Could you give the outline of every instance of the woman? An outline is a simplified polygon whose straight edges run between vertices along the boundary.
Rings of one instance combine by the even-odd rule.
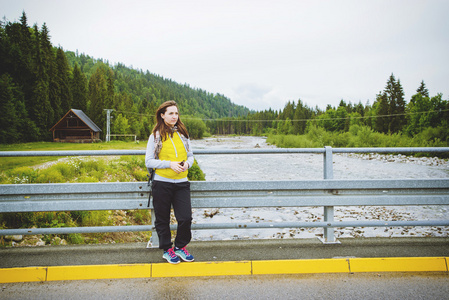
[[[163,258],[173,264],[179,263],[181,258],[184,261],[194,261],[193,256],[185,249],[191,238],[191,232],[192,214],[190,194],[190,184],[187,178],[188,169],[193,165],[194,160],[190,145],[189,135],[185,126],[179,118],[178,107],[175,101],[166,101],[157,109],[156,116],[157,122],[149,139],[147,146],[145,162],[147,168],[156,170],[152,186],[153,196],[153,205],[156,219],[155,225],[159,240],[159,248],[164,250]],[[170,214],[172,205],[178,225],[173,249],[172,247],[170,225]]]

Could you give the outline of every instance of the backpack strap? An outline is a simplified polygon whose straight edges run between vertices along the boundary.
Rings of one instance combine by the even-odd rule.
[[[154,135],[154,144],[155,142],[154,149],[154,158],[157,159],[162,148],[162,140],[159,131],[156,131]]]

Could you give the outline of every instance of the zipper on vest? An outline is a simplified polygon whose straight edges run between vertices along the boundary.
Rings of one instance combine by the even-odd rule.
[[[180,132],[176,132],[178,135],[183,145],[185,150],[187,151],[185,152],[188,152],[186,144],[183,138],[179,133]]]
[[[178,157],[178,155],[176,147],[173,140],[172,139],[170,135],[170,139],[173,145],[175,152],[177,159]]]

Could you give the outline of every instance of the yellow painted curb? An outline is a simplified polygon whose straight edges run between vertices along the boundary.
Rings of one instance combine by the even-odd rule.
[[[250,261],[205,262],[181,263],[175,266],[167,263],[143,264],[101,265],[62,266],[42,267],[8,268],[0,269],[0,283],[43,281],[74,280],[110,279],[123,278],[134,278],[204,276],[260,275],[265,274],[337,273],[356,272],[448,272],[449,257],[417,257],[403,258],[369,258],[290,260]]]
[[[448,271],[445,257],[409,257],[407,258],[355,258],[349,259],[349,263],[351,272],[413,272],[428,271],[426,272],[435,271]]]
[[[267,274],[290,274],[313,273],[334,273],[349,272],[349,268],[347,259],[313,259],[309,260],[282,260],[260,261],[252,261],[254,275]]]
[[[24,268],[18,268],[0,269],[0,283],[26,282],[47,281],[47,267],[26,267]]]
[[[152,269],[152,277],[173,277],[196,276],[214,276],[237,275],[251,275],[251,261],[238,261],[234,262],[230,262],[204,262],[182,263],[175,265],[164,263],[153,264]]]
[[[129,264],[125,265],[93,265],[71,266],[62,266],[48,267],[47,281],[70,280],[104,279],[125,278],[142,278],[151,277],[151,264]]]

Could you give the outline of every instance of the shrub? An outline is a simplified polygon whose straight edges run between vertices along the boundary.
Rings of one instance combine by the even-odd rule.
[[[449,130],[442,128],[429,128],[411,138],[406,135],[401,133],[389,134],[378,133],[368,126],[358,125],[351,125],[348,132],[329,132],[320,127],[309,125],[309,131],[304,135],[276,135],[272,134],[268,136],[267,143],[276,145],[282,148],[314,148],[328,146],[341,148],[342,147],[443,147],[447,146],[447,142],[441,140],[438,137],[444,136],[444,132]],[[438,155],[444,157],[444,155]]]
[[[7,184],[11,183],[11,181],[9,177],[5,174],[4,173],[0,173],[0,184]]]
[[[52,169],[56,170],[64,177],[68,179],[75,177],[76,173],[76,169],[71,165],[68,163],[64,163],[60,162],[51,167]]]
[[[81,220],[81,226],[98,226],[111,225],[111,220],[110,222],[109,217],[111,213],[110,211],[89,211],[88,214],[83,214]]]
[[[130,170],[131,170],[135,168],[145,168],[145,164],[144,157],[132,156],[122,156],[120,159],[120,163],[125,167]]]
[[[8,172],[8,177],[12,178],[9,180],[11,183],[18,184],[31,183],[35,182],[37,177],[38,177],[38,171],[33,169],[29,167],[21,167],[11,170],[13,171]]]
[[[315,126],[316,125],[310,125],[308,128],[306,136],[307,136],[307,138],[313,141],[320,141],[325,132],[324,128]]]
[[[1,224],[5,224],[6,228],[15,228],[26,227],[30,227],[34,225],[34,221],[33,221],[35,214],[35,213],[28,212],[26,213],[4,213],[0,214],[0,222]]]
[[[132,176],[138,181],[147,181],[148,179],[147,174],[148,176],[148,172],[147,170],[143,170],[139,168],[135,168],[132,172]]]
[[[188,171],[188,179],[192,181],[205,181],[205,175],[203,172],[200,168],[196,160],[195,160],[193,165]]]
[[[127,211],[127,213],[128,215],[133,217],[136,222],[136,223],[141,225],[150,223],[151,219],[151,215],[150,211],[145,209],[146,210],[133,210]]]
[[[73,220],[78,223],[80,224],[82,223],[84,218],[87,218],[90,213],[89,211],[71,211],[70,213]]]
[[[106,164],[104,160],[98,159],[96,160],[91,159],[87,160],[84,160],[80,161],[79,169],[84,169],[85,172],[99,171],[104,172],[106,168]]]
[[[333,138],[333,147],[347,147],[350,141],[351,134],[348,132],[345,132],[336,134],[335,135]]]
[[[49,169],[45,169],[40,171],[39,173],[40,173],[36,180],[37,183],[61,183],[65,181],[64,177],[63,176],[60,172],[61,171],[51,168]]]
[[[97,182],[101,181],[104,177],[106,173],[105,171],[99,170],[93,170],[90,172],[90,176],[96,179]]]
[[[84,183],[92,182],[96,182],[100,181],[95,177],[86,175],[84,175],[77,179],[77,182],[86,182]]]
[[[199,139],[203,138],[204,134],[206,131],[206,125],[202,119],[198,118],[194,118],[186,117],[183,121],[185,124],[186,128],[187,128],[191,139]]]
[[[84,243],[84,239],[81,234],[77,233],[73,233],[75,234],[68,234],[66,239],[68,243],[73,244],[80,244]]]

